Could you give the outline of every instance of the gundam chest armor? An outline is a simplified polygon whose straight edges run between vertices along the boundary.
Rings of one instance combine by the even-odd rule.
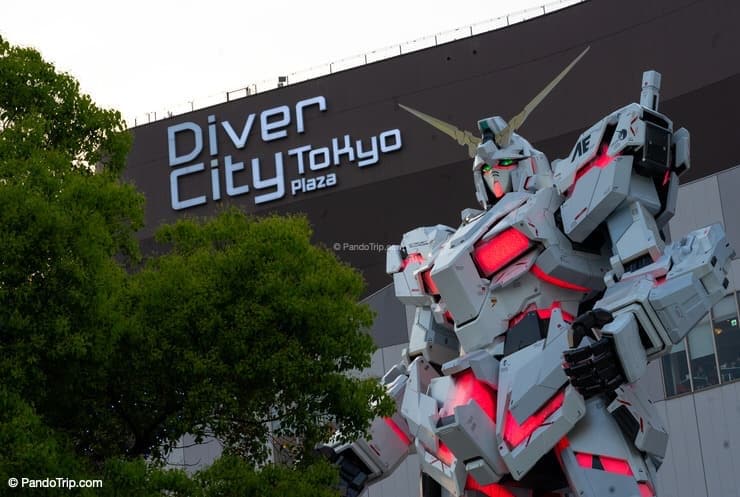
[[[727,265],[733,254],[719,225],[698,230],[672,244],[666,244],[663,229],[674,212],[679,175],[689,167],[689,138],[687,130],[673,131],[672,123],[656,110],[660,75],[652,71],[644,74],[641,101],[613,112],[583,133],[567,158],[551,163],[513,130],[578,59],[508,124],[499,117],[479,121],[482,139],[414,110],[406,109],[465,145],[474,159],[473,173],[477,196],[483,210],[465,210],[458,230],[439,225],[414,229],[387,252],[387,272],[393,276],[395,291],[402,303],[416,308],[409,343],[401,361],[381,379],[399,407],[393,416],[373,421],[369,438],[334,448],[341,467],[344,495],[358,495],[368,482],[387,476],[410,452],[418,453],[427,495],[480,496],[529,496],[548,495],[643,497],[655,495],[655,477],[666,450],[667,431],[637,383],[649,361],[670,351],[725,293]]]

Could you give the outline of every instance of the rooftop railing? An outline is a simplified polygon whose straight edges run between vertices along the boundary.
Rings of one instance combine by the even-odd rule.
[[[164,110],[149,112],[126,119],[129,126],[138,126],[229,101],[312,79],[423,49],[503,28],[583,2],[588,0],[559,0],[465,26],[377,49],[372,51],[263,80],[251,83],[243,87],[191,100]]]

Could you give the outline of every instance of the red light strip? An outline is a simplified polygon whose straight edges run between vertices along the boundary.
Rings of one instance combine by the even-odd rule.
[[[451,395],[440,410],[440,416],[444,416],[453,415],[455,407],[467,404],[470,399],[474,400],[488,417],[495,423],[496,393],[490,386],[477,379],[472,371],[468,369],[458,374],[453,375],[454,381],[454,386],[451,390]]]
[[[422,279],[426,292],[431,295],[440,295],[439,290],[432,278],[430,272],[431,274],[431,268],[421,274]]]
[[[393,419],[389,417],[384,418],[385,423],[389,426],[402,442],[407,446],[411,444],[411,441],[404,431],[403,431]]]
[[[559,409],[563,404],[565,393],[561,390],[544,406],[538,411],[527,419],[520,426],[509,410],[506,414],[506,419],[504,427],[504,438],[511,448],[515,447],[533,434],[535,430],[542,426],[547,418]]]
[[[651,486],[647,483],[638,483],[638,489],[639,487],[641,497],[655,497],[654,491],[653,491]]]
[[[451,313],[449,310],[446,310],[443,315],[443,316],[447,322],[453,325],[455,324],[453,315]]]
[[[468,475],[465,486],[465,489],[479,492],[483,494],[487,497],[516,497],[510,491],[501,485],[497,484],[481,485],[470,475]]]
[[[570,446],[569,439],[568,441],[567,437],[564,437],[558,441],[555,446],[556,454],[559,457],[564,450]]]
[[[407,256],[402,262],[401,270],[404,270],[409,264],[414,263],[418,263],[420,264],[424,262],[424,259],[421,253],[412,253]]]
[[[627,461],[621,459],[605,456],[586,453],[574,452],[576,459],[580,466],[591,469],[599,469],[599,465],[607,472],[628,476],[634,476],[632,471]]]
[[[482,274],[488,277],[525,252],[530,246],[530,241],[524,234],[513,228],[508,228],[491,239],[485,242],[479,243],[474,250],[473,254],[473,258]]]
[[[613,159],[622,154],[618,154],[610,157],[607,153],[609,145],[605,143],[603,143],[600,148],[598,155],[583,167],[577,171],[575,181],[576,182],[594,167],[602,169],[609,165]]]
[[[540,319],[550,319],[553,309],[560,309],[564,321],[571,323],[575,320],[574,316],[562,310],[560,302],[555,301],[549,308],[539,309],[533,304],[531,304],[523,311],[510,320],[508,328],[511,329],[523,319],[528,313],[536,311]]]
[[[451,466],[455,458],[450,450],[443,442],[439,441],[438,446],[438,450],[436,455],[439,460],[447,466]]]
[[[608,156],[607,151],[609,146],[607,143],[603,143],[600,148],[598,155],[575,173],[576,175],[573,183],[566,192],[566,195],[570,196],[575,187],[576,183],[589,171],[594,168],[598,168],[602,169],[611,164],[613,159],[621,155],[621,152],[614,156]]]
[[[532,274],[541,280],[552,285],[571,290],[582,292],[587,292],[591,289],[584,287],[580,286],[557,278],[544,272],[544,271],[535,264],[531,269]]]

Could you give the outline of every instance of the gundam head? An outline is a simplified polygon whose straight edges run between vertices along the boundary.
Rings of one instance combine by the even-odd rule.
[[[477,199],[484,209],[489,208],[507,193],[513,191],[528,190],[532,191],[552,184],[551,171],[545,155],[531,147],[528,141],[514,132],[523,125],[527,117],[585,54],[589,49],[588,47],[579,55],[527,104],[521,112],[510,119],[508,123],[502,118],[498,116],[481,120],[477,123],[482,138],[476,137],[473,133],[463,130],[441,120],[401,104],[399,106],[444,133],[461,145],[467,147],[470,157],[474,158],[473,173]]]
[[[529,158],[537,152],[532,147],[527,140],[515,133],[511,134],[507,143],[503,146],[497,145],[495,137],[507,128],[507,123],[499,115],[491,118],[480,120],[478,126],[482,138],[480,143],[477,147],[473,165],[473,176],[477,199],[484,209],[494,204],[508,192],[521,189],[524,185],[520,184],[522,177],[529,177],[535,172],[527,168],[530,164]]]

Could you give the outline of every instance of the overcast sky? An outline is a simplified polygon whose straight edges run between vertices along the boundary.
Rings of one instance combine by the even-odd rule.
[[[444,2],[431,0],[375,0],[371,3],[330,0],[241,2],[222,0],[132,0],[112,2],[97,0],[2,0],[0,7],[0,34],[13,44],[35,47],[61,70],[71,73],[99,105],[119,109],[131,125],[135,116],[141,124],[148,113],[157,112],[160,118],[168,108],[178,112],[193,104],[196,108],[223,100],[225,92],[256,83],[261,86],[284,75],[378,49],[495,18],[543,4],[553,4],[552,0],[457,0]]]

